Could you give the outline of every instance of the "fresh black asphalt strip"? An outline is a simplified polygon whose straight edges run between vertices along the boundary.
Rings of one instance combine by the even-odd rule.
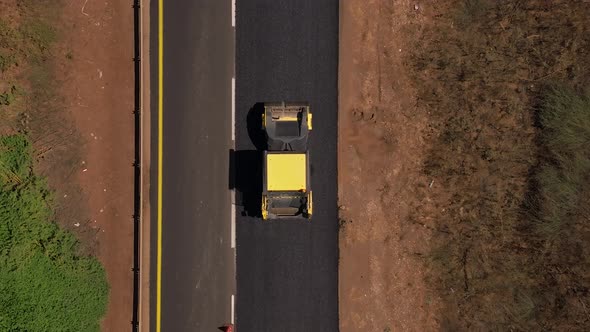
[[[247,211],[238,206],[236,223],[237,263],[236,321],[239,332],[281,331],[338,331],[338,239],[337,216],[337,81],[338,59],[338,0],[247,0],[237,1],[236,16],[236,149],[235,164],[238,201]],[[285,220],[264,222],[256,216],[261,180],[258,127],[260,123],[259,111],[260,101],[309,101],[314,118],[314,128],[310,138],[314,215],[311,221]]]

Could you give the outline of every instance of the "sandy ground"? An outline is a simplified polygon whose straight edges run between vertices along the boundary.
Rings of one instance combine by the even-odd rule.
[[[133,289],[132,261],[133,257],[133,140],[134,136],[133,117],[134,84],[133,67],[133,9],[130,1],[112,1],[75,0],[66,2],[61,17],[62,39],[58,42],[57,71],[60,93],[66,106],[65,118],[73,124],[76,134],[71,137],[80,148],[63,152],[69,157],[70,163],[62,157],[55,166],[67,169],[65,173],[55,169],[48,170],[49,178],[58,194],[58,220],[66,222],[74,217],[68,218],[68,214],[84,219],[80,226],[65,225],[76,231],[87,248],[97,255],[105,267],[111,289],[108,310],[102,322],[102,331],[123,331],[131,329]],[[72,192],[65,192],[77,188]]]
[[[430,331],[439,329],[437,317],[440,304],[437,296],[429,291],[424,281],[425,271],[421,257],[429,249],[430,229],[426,224],[408,218],[411,211],[427,207],[430,179],[425,178],[420,171],[427,145],[424,138],[429,130],[427,116],[416,110],[415,93],[403,62],[404,53],[409,45],[412,32],[406,30],[407,23],[421,21],[420,8],[410,1],[348,0],[341,2],[339,171],[340,226],[340,331]]]

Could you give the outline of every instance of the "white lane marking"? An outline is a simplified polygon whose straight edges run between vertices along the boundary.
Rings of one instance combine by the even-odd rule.
[[[234,305],[235,303],[234,296],[232,293],[231,298],[231,314],[230,321],[231,319],[231,324],[234,324]]]
[[[231,216],[231,247],[232,249],[235,248],[235,240],[236,234],[235,223],[236,217],[235,219],[236,211],[236,207],[234,203],[232,201],[231,206],[231,212],[230,210]]]
[[[232,27],[235,27],[235,8],[236,4],[235,1],[237,0],[231,0],[232,2],[231,11],[232,11],[231,15],[232,19]]]
[[[231,98],[232,126],[231,130],[232,134],[232,141],[235,141],[235,77],[232,77],[231,88]]]

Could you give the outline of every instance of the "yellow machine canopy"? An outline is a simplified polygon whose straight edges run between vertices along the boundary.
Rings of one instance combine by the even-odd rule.
[[[267,189],[269,191],[307,191],[307,162],[305,153],[268,153],[266,164]]]

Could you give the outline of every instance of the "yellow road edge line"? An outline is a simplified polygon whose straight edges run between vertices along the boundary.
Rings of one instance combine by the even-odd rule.
[[[161,332],[161,281],[162,259],[162,175],[163,153],[163,0],[158,0],[158,167],[157,200],[157,269],[156,322],[156,331]]]

